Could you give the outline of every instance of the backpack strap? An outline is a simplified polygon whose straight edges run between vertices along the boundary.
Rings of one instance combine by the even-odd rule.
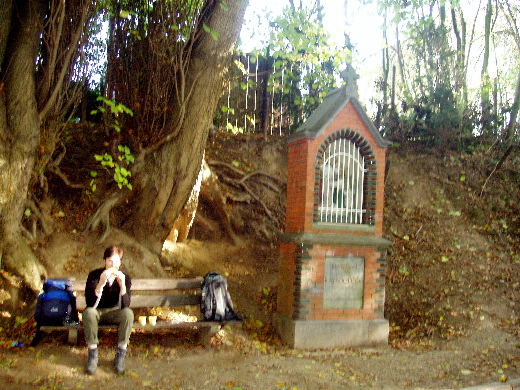
[[[212,301],[212,310],[211,317],[214,321],[215,318],[217,305],[216,301],[215,292],[214,281],[210,282],[212,283],[209,283],[210,296]]]
[[[96,301],[93,307],[95,309],[97,309],[98,306],[101,298],[102,297],[102,293],[105,286],[108,281],[108,279],[107,279],[101,290],[101,294],[97,297]]]

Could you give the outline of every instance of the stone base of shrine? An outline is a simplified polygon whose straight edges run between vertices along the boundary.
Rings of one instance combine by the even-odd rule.
[[[273,324],[281,337],[291,348],[300,349],[313,349],[347,347],[369,347],[387,345],[389,333],[389,323],[386,319],[363,320],[294,320],[275,313],[273,320]]]

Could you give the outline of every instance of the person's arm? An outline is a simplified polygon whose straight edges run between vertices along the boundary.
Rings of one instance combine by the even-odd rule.
[[[96,270],[89,273],[86,283],[85,288],[85,298],[87,307],[93,307],[97,299],[95,291],[98,285],[99,281],[99,275],[102,273]]]

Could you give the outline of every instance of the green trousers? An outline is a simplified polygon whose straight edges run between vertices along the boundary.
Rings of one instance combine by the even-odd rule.
[[[117,308],[101,308],[95,309],[91,307],[87,307],[84,311],[82,316],[85,338],[87,345],[95,344],[99,344],[98,333],[98,324],[118,324],[118,344],[124,343],[128,344],[132,330],[134,319],[134,315],[132,309],[128,308],[121,309]]]

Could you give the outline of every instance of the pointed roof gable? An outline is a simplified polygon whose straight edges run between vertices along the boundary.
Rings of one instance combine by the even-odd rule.
[[[355,93],[352,93],[352,88],[347,85],[343,86],[334,90],[326,96],[324,100],[299,128],[287,138],[290,143],[305,138],[315,138],[323,132],[332,121],[349,102],[351,102],[367,128],[375,140],[378,146],[383,147],[389,146],[391,142],[383,138],[356,97],[354,97]]]

